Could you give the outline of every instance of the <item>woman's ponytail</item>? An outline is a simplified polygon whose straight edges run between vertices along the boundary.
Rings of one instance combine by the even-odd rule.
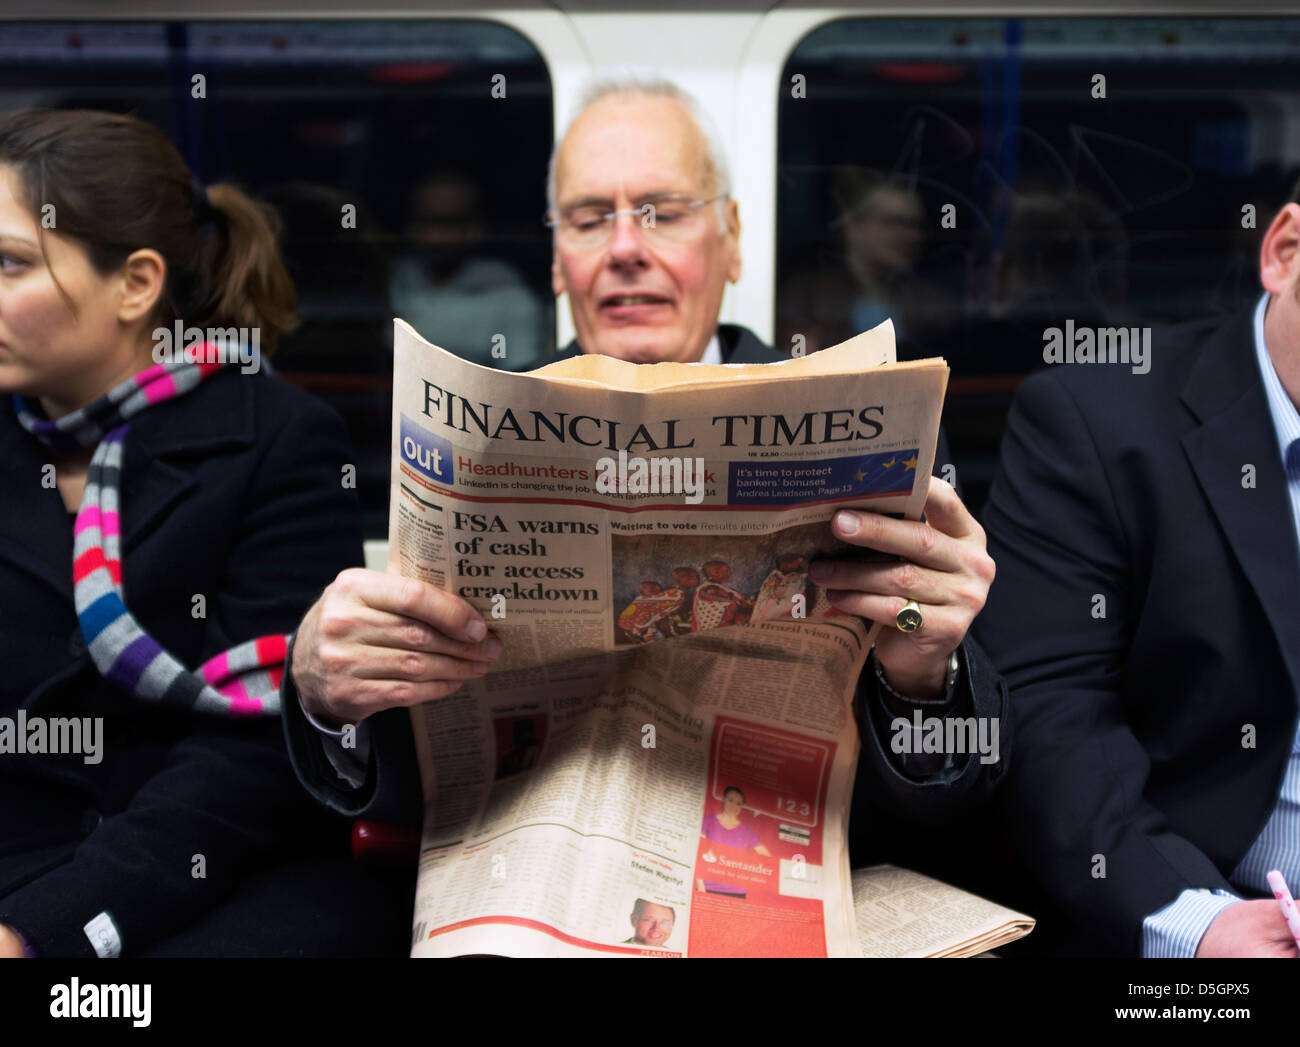
[[[210,185],[205,194],[211,212],[205,216],[200,202],[196,216],[204,242],[200,251],[199,284],[207,293],[195,326],[259,328],[262,352],[273,353],[278,337],[296,326],[296,298],[293,284],[281,257],[278,242],[281,225],[278,215],[268,206],[253,200],[233,184]]]

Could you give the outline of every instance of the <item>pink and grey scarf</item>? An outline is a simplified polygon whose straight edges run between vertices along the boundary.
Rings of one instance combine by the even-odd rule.
[[[163,649],[137,622],[125,605],[122,588],[119,518],[123,451],[131,417],[148,407],[185,394],[221,368],[224,364],[178,361],[151,366],[87,406],[55,420],[46,419],[38,404],[15,394],[14,403],[20,425],[49,447],[60,450],[96,447],[89,466],[83,501],[74,524],[73,577],[76,614],[92,660],[106,680],[144,700],[204,713],[231,716],[278,715],[279,693],[288,635],[261,636],[228,649],[192,671]]]

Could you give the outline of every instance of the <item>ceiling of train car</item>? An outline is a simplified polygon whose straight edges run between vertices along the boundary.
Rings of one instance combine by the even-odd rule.
[[[485,11],[552,11],[575,15],[590,13],[637,13],[634,5],[616,0],[472,0],[386,0],[374,6],[352,0],[188,0],[6,0],[0,18],[30,20],[156,18],[165,16],[185,18],[253,18],[306,17],[325,15],[376,18],[440,13],[463,14]],[[653,0],[653,13],[727,12],[760,14],[778,5],[750,0]]]
[[[81,0],[6,0],[1,17],[9,20],[116,19],[171,17],[192,18],[260,18],[328,16],[376,17],[488,11],[558,11],[569,15],[638,13],[629,0],[474,0],[385,0],[373,6],[352,0]],[[952,12],[964,15],[1084,16],[1102,13],[1240,16],[1295,13],[1295,0],[1247,0],[1235,4],[1220,0],[1092,0],[1074,3],[1045,3],[1041,0],[924,0],[920,4],[899,0],[735,0],[654,0],[643,13],[761,13],[779,10],[812,9],[859,11],[885,15],[914,17]]]

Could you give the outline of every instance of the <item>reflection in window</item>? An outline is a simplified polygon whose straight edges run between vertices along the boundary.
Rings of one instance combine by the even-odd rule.
[[[393,315],[404,315],[427,339],[479,362],[515,370],[528,368],[553,349],[553,302],[549,287],[550,241],[537,216],[545,210],[545,172],[553,135],[550,78],[538,51],[514,30],[488,21],[432,21],[37,24],[0,25],[0,106],[94,107],[136,114],[167,131],[203,184],[232,180],[277,207],[284,224],[282,243],[299,298],[300,327],[282,339],[274,364],[280,374],[331,402],[349,422],[368,537],[387,535]]]
[[[850,19],[812,31],[792,52],[782,82],[803,74],[807,97],[783,95],[779,108],[777,344],[789,347],[800,334],[810,352],[892,317],[903,357],[943,355],[954,369],[944,418],[969,502],[981,506],[991,478],[1006,410],[1018,381],[1043,363],[1044,329],[1073,320],[1076,326],[1153,325],[1237,309],[1258,298],[1257,240],[1294,183],[1300,158],[1300,71],[1293,59],[1300,42],[1300,19]]]

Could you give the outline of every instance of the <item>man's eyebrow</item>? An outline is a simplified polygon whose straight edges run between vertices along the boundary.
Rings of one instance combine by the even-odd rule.
[[[645,193],[633,198],[634,201],[650,201],[656,199],[685,197],[692,198],[694,194],[685,191],[669,190],[657,190]]]
[[[606,206],[613,209],[613,201],[608,198],[593,196],[584,196],[560,206],[560,210],[565,211],[582,207],[595,206]]]
[[[670,198],[693,198],[693,194],[685,191],[663,189],[650,191],[631,198],[634,205],[638,205]],[[590,206],[600,206],[614,209],[614,201],[610,198],[591,195],[579,198],[563,205],[560,209],[565,211]]]

